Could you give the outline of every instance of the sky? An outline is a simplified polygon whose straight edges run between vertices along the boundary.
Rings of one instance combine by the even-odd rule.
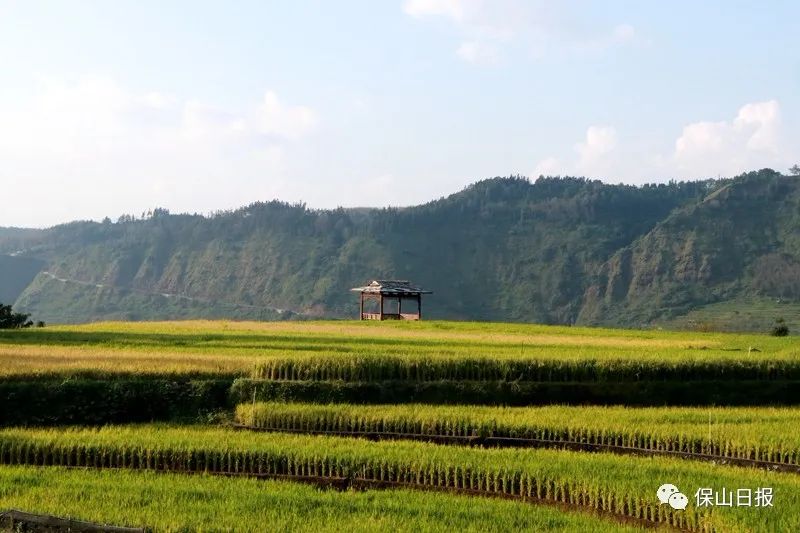
[[[162,207],[174,212],[207,213],[275,198],[316,208],[413,205],[451,194],[480,179],[510,175],[572,175],[633,184],[727,176],[768,166],[784,172],[800,158],[800,1],[776,1],[379,0],[367,1],[75,1],[0,0],[0,226],[44,227],[76,219],[100,220]]]

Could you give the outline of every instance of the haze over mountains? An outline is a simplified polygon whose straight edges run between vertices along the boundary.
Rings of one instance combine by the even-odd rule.
[[[728,179],[640,186],[611,185],[579,178],[496,178],[480,181],[449,197],[409,208],[313,210],[279,202],[258,203],[212,216],[172,215],[159,208],[145,218],[122,217],[118,222],[74,222],[43,230],[0,229],[0,299],[47,322],[76,322],[105,319],[135,320],[204,317],[258,318],[355,317],[358,301],[347,289],[377,278],[410,279],[435,293],[425,301],[426,316],[435,318],[646,327],[684,327],[718,329],[766,329],[780,315],[796,330],[800,313],[800,179],[767,169]]]

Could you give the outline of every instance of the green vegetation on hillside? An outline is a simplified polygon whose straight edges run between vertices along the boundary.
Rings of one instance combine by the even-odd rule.
[[[0,255],[0,301],[4,302],[8,304],[13,304],[19,296],[30,284],[43,267],[44,263],[37,259]]]
[[[142,319],[204,317],[267,319],[291,317],[350,317],[356,314],[357,302],[348,289],[374,278],[408,278],[435,292],[424,304],[429,317],[457,319],[647,326],[679,318],[697,308],[747,297],[770,298],[800,303],[797,280],[800,267],[800,239],[797,235],[800,184],[797,179],[764,169],[734,179],[640,186],[611,185],[579,178],[496,178],[475,183],[457,194],[419,206],[400,209],[341,209],[325,211],[277,202],[259,203],[213,216],[171,215],[160,209],[147,218],[122,217],[117,223],[74,222],[25,236],[23,255],[48,263],[15,303],[51,323],[106,319]],[[20,237],[0,241],[0,254],[19,251]],[[745,320],[719,328],[750,328]],[[793,322],[800,313],[784,317]]]
[[[701,201],[673,211],[650,231],[615,253],[603,267],[589,289],[579,321],[590,323],[643,325],[672,320],[679,325],[681,317],[710,304],[730,302],[751,298],[769,298],[777,302],[800,303],[800,201],[800,180],[764,170],[742,176],[713,191]],[[763,328],[763,322],[748,323],[738,318],[729,324],[721,320],[706,325],[728,330],[742,327],[749,330]],[[787,318],[794,322],[799,316],[791,313]],[[782,315],[769,317],[770,323]]]
[[[800,302],[794,302],[773,298],[753,297],[725,301],[696,308],[685,315],[659,323],[663,328],[694,331],[755,331],[768,334],[778,318],[783,318],[790,332],[800,332]]]

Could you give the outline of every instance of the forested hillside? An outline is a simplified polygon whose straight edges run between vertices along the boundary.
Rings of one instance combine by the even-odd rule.
[[[75,222],[40,231],[0,230],[0,253],[41,261],[41,272],[17,295],[16,307],[49,322],[72,322],[107,318],[132,319],[204,317],[266,318],[351,317],[357,312],[357,300],[347,289],[375,278],[408,278],[436,292],[426,300],[427,316],[439,318],[623,325],[660,325],[704,306],[746,298],[768,299],[778,306],[800,302],[800,180],[766,170],[731,179],[641,186],[612,185],[578,178],[497,178],[480,181],[453,195],[423,205],[399,209],[356,209],[314,210],[278,202],[259,203],[213,216],[171,215],[161,208],[142,218],[122,217],[116,222]]]
[[[716,189],[701,201],[678,208],[644,236],[618,251],[602,268],[596,281],[587,292],[579,321],[596,324],[643,324],[684,315],[705,304],[750,299],[769,300],[775,303],[774,310],[757,319],[762,327],[782,314],[782,308],[791,313],[789,304],[800,302],[800,178],[779,176],[767,170],[739,178]],[[739,305],[741,311],[747,311],[747,305]]]

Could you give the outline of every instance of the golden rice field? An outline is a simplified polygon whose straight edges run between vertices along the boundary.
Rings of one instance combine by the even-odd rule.
[[[349,321],[260,323],[256,322],[186,321],[182,322],[106,323],[54,327],[0,333],[0,376],[16,375],[102,373],[245,375],[257,364],[276,359],[350,358],[390,356],[411,358],[520,360],[576,362],[587,360],[600,362],[633,361],[644,364],[686,363],[713,364],[767,361],[800,366],[800,345],[789,338],[777,338],[761,335],[620,330],[511,324],[435,322],[403,323],[378,323]]]

